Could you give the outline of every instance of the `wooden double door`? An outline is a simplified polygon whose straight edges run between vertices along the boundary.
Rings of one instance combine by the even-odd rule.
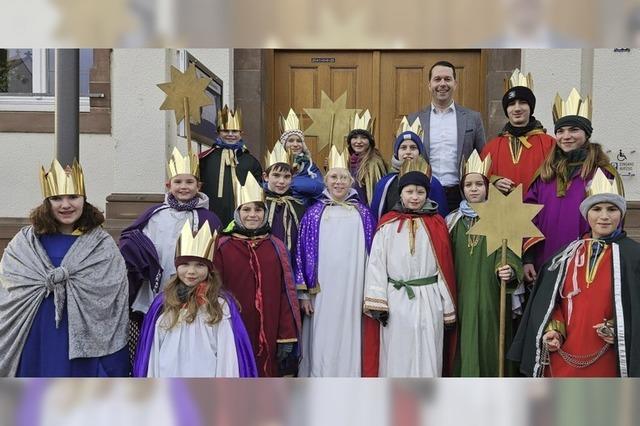
[[[303,129],[311,125],[311,120],[304,112],[304,108],[320,108],[321,90],[334,100],[347,91],[346,108],[369,109],[375,119],[374,138],[386,161],[390,159],[396,131],[403,116],[422,109],[431,102],[429,89],[427,85],[429,69],[438,60],[447,60],[456,66],[458,85],[454,98],[456,102],[470,108],[484,112],[484,73],[480,50],[445,51],[301,51],[275,50],[274,55],[273,107],[268,109],[270,113],[267,135],[270,148],[279,135],[278,117],[292,108],[300,115]],[[328,152],[327,147],[318,153],[315,137],[305,137],[316,163],[322,164]]]

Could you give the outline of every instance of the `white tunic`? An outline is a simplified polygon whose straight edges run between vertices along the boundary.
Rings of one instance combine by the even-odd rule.
[[[414,255],[410,255],[409,236],[409,221],[404,223],[401,232],[397,233],[398,221],[388,223],[378,230],[373,241],[366,277],[364,310],[366,314],[371,310],[389,310],[388,326],[380,327],[380,344],[379,377],[438,377],[442,375],[443,354],[444,322],[453,322],[455,318],[455,309],[452,298],[437,262],[428,233],[421,219],[413,219],[418,224],[416,232],[415,251]],[[437,274],[437,283],[411,287],[416,297],[410,300],[405,288],[396,289],[387,279],[407,281],[435,276]]]
[[[160,283],[160,292],[164,289],[169,280],[175,275],[176,271],[174,262],[177,241],[185,222],[189,221],[193,231],[197,231],[200,227],[198,214],[196,210],[186,211],[181,211],[168,207],[168,194],[166,194],[164,205],[156,210],[156,213],[152,215],[142,231],[152,242],[157,252],[162,272]],[[144,281],[132,305],[132,310],[146,313],[157,293],[154,293],[149,282]],[[197,208],[209,208],[209,198],[204,194],[198,192],[198,199]]]
[[[321,291],[311,298],[315,310],[311,317],[305,316],[303,320],[302,335],[303,352],[299,372],[300,377],[361,377],[361,323],[363,290],[367,257],[363,225],[360,214],[355,207],[327,206],[322,215],[319,232],[318,282]]]
[[[167,330],[170,319],[169,315],[162,314],[157,320],[149,362],[148,377],[239,377],[239,368],[229,307],[223,298],[218,298],[223,310],[223,320],[213,325],[207,323],[208,315],[203,305],[200,309],[198,314],[192,323],[188,324],[182,318],[186,313],[186,309],[181,310],[181,321],[171,329]]]

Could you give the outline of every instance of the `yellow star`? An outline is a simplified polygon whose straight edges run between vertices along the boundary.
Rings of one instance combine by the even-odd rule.
[[[110,1],[98,0],[55,0],[54,4],[58,6],[61,13],[61,20],[56,29],[56,34],[61,37],[69,37],[75,44],[79,43],[85,46],[102,47],[109,47],[119,44],[123,36],[129,32],[135,30],[139,23],[130,13],[131,8],[127,0],[114,0]]]
[[[507,246],[519,257],[521,256],[522,242],[523,238],[534,237],[543,237],[543,235],[531,221],[543,207],[543,205],[522,203],[522,184],[505,196],[493,185],[489,185],[489,193],[488,200],[483,203],[470,203],[471,207],[477,212],[480,220],[466,233],[472,235],[484,235],[487,240],[487,255],[491,255],[496,250],[501,247],[503,240],[507,239]]]
[[[347,92],[345,91],[334,103],[328,96],[323,90],[321,93],[321,104],[320,108],[304,108],[305,111],[314,122],[303,132],[308,136],[316,136],[318,139],[318,152],[330,144],[335,145],[341,153],[345,148],[344,138],[350,132],[350,125],[356,112],[360,113],[361,109],[346,109]]]
[[[214,103],[205,93],[205,89],[211,81],[211,78],[197,78],[195,66],[192,62],[184,73],[172,66],[171,69],[171,82],[156,85],[168,95],[160,108],[162,110],[175,110],[176,123],[180,123],[185,117],[184,99],[187,98],[189,106],[189,121],[194,124],[200,123],[201,119],[201,107]]]

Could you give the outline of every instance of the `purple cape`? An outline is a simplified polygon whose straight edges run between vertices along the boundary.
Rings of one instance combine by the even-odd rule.
[[[40,426],[43,422],[43,416],[44,400],[50,390],[51,385],[56,383],[56,380],[50,379],[27,379],[24,383],[24,387],[17,410],[14,424],[18,426]],[[197,403],[191,394],[185,381],[178,379],[174,379],[169,382],[170,392],[170,400],[168,401],[172,405],[175,413],[176,425],[181,426],[198,426],[202,425],[202,417]],[[148,386],[153,386],[153,382],[149,382]],[[87,418],[87,423],[91,420]],[[89,379],[92,380],[101,380],[99,379]]]
[[[238,359],[239,371],[240,377],[257,377],[258,375],[252,348],[246,329],[242,321],[234,299],[226,292],[222,290],[221,294],[225,299],[230,309],[233,334]],[[148,367],[149,361],[156,323],[163,310],[164,294],[160,293],[154,300],[147,313],[144,319],[137,347],[136,356],[134,361],[133,372],[133,377],[147,377]]]
[[[122,231],[119,242],[119,246],[121,253],[125,260],[127,268],[129,281],[129,300],[131,305],[144,280],[148,280],[153,290],[157,293],[159,289],[162,270],[157,252],[153,243],[142,231],[154,214],[159,211],[164,204],[159,204],[151,207],[138,217],[134,223]],[[204,208],[197,208],[196,211],[198,215],[198,223],[201,224],[208,221],[212,231],[221,229],[221,223],[217,216],[212,212]]]
[[[322,200],[317,202],[307,210],[300,224],[297,248],[296,253],[296,267],[295,276],[298,289],[305,289],[309,290],[315,288],[317,284],[319,245],[319,237],[320,223],[323,212],[327,204],[326,200]],[[376,220],[367,206],[360,201],[357,194],[349,197],[346,201],[352,202],[354,207],[358,210],[363,224],[365,235],[365,244],[367,253],[369,253],[373,237],[376,227]]]
[[[579,206],[586,196],[587,183],[591,180],[591,175],[584,180],[578,172],[571,180],[563,197],[557,197],[557,178],[545,183],[539,176],[534,180],[525,197],[524,202],[529,203],[540,204],[544,206],[533,221],[544,236],[544,240],[534,239],[538,244],[533,245],[528,242],[525,246],[525,251],[531,250],[535,257],[535,264],[536,271],[557,252],[571,242],[579,238],[590,230],[588,223],[582,216],[579,210]],[[610,172],[604,172],[611,178]]]

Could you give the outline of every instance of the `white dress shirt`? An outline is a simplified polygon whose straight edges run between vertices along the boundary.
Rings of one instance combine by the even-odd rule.
[[[429,158],[433,173],[445,187],[459,184],[459,173],[457,161],[457,120],[454,102],[441,113],[432,103],[431,107],[429,135]]]

